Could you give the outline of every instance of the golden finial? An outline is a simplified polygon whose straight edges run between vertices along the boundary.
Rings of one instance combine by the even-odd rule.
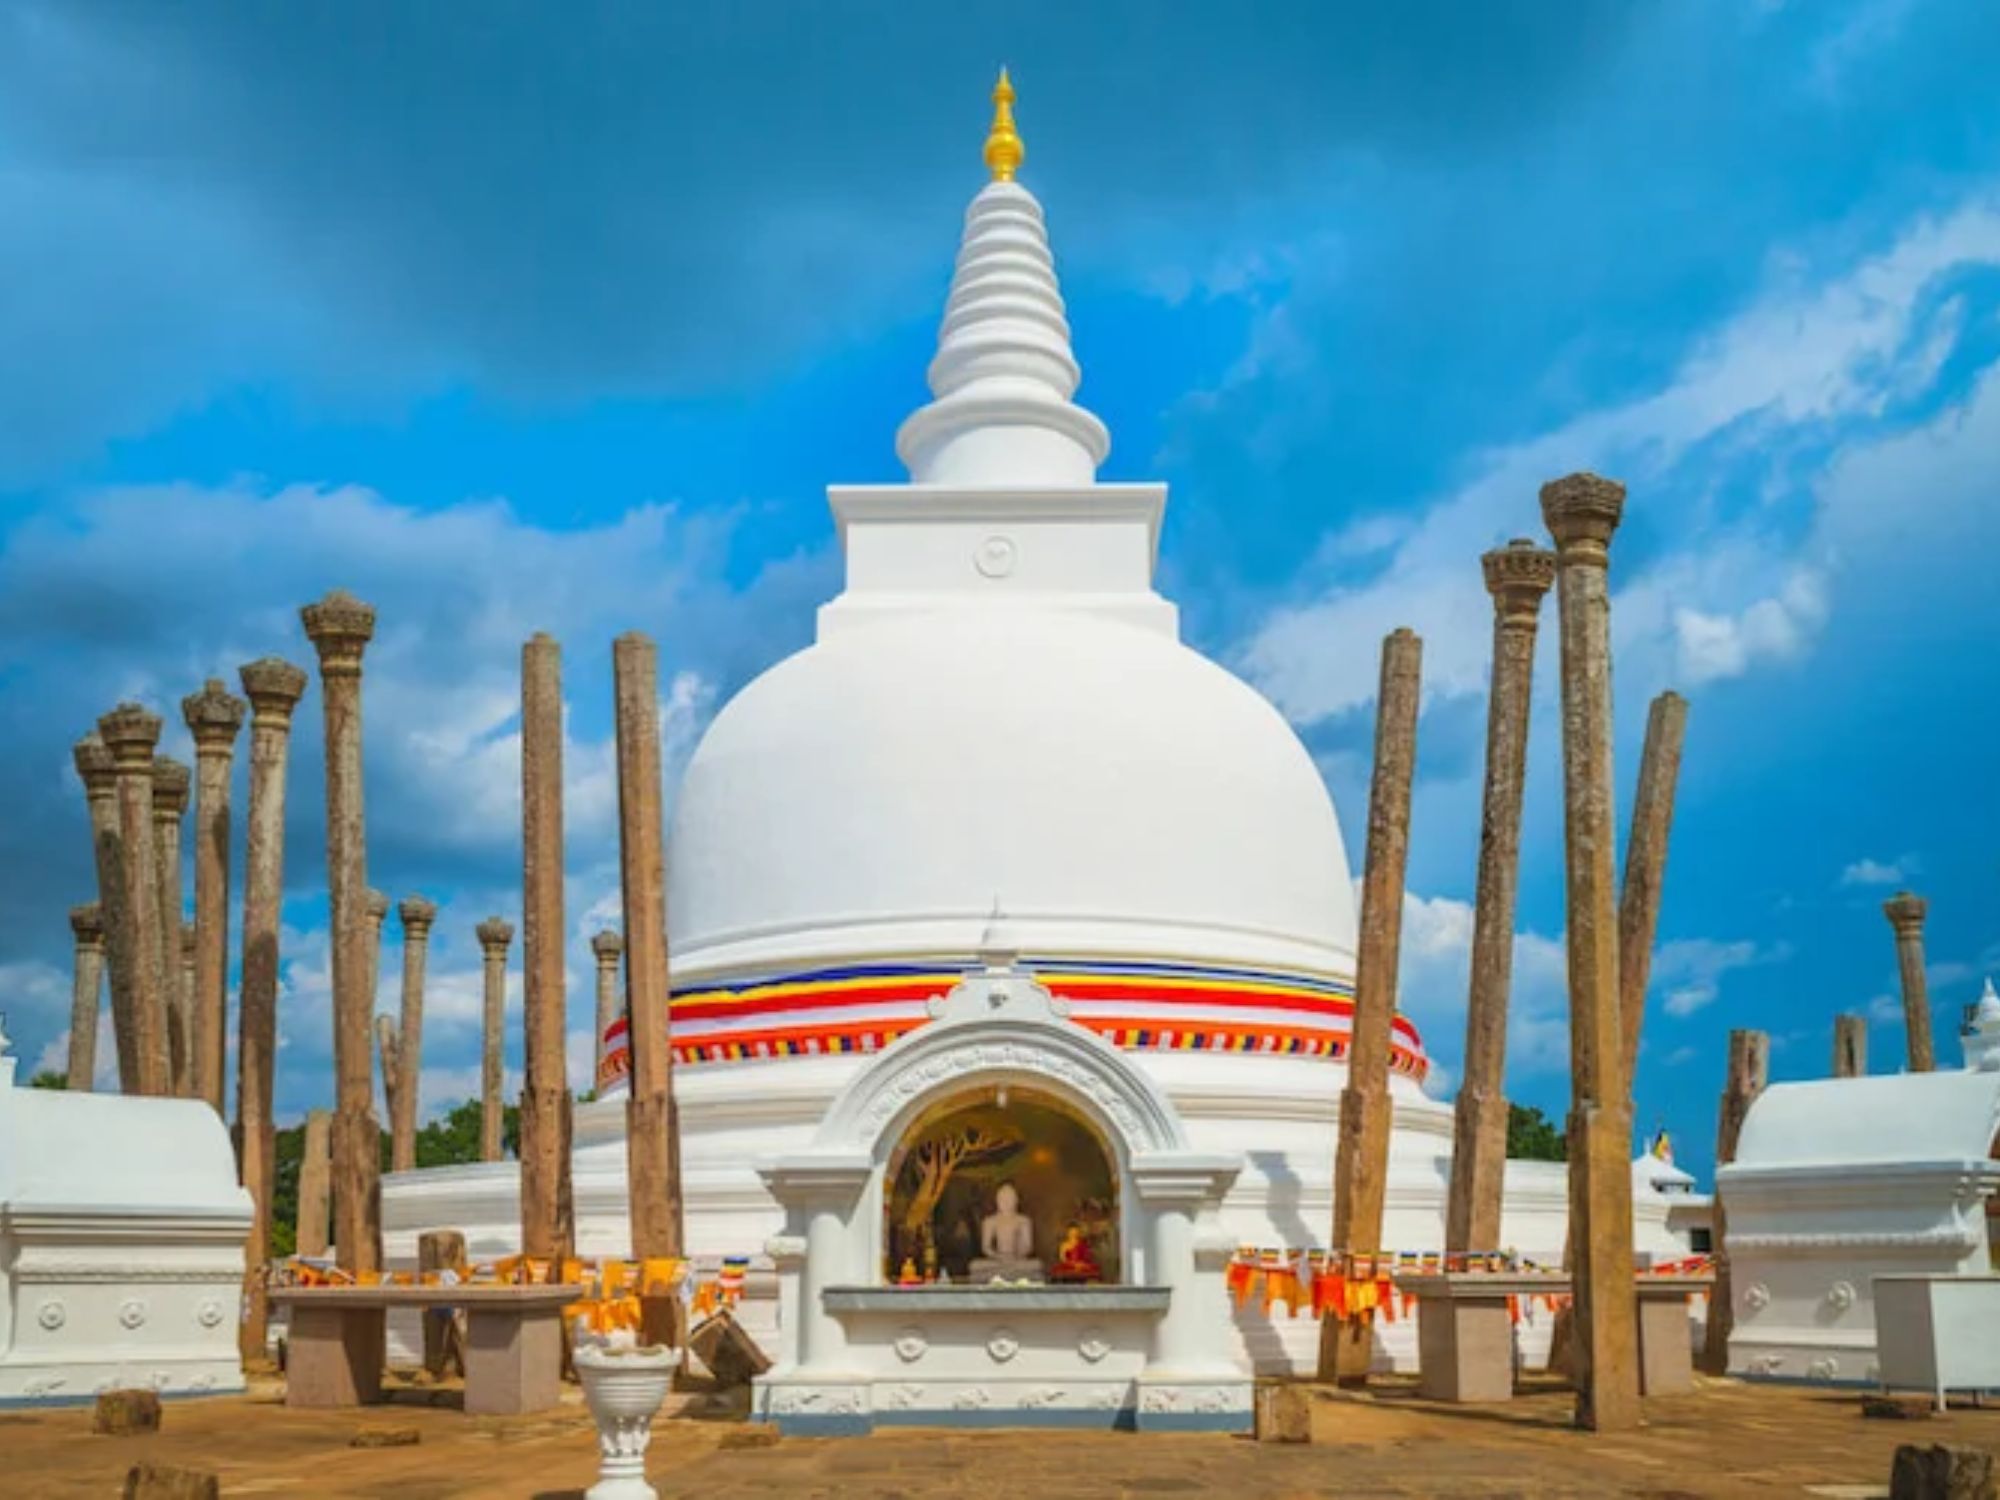
[[[1011,107],[1016,97],[1004,65],[991,95],[995,108],[994,118],[985,144],[983,156],[994,181],[1011,181],[1025,158],[1025,145],[1015,128]]]

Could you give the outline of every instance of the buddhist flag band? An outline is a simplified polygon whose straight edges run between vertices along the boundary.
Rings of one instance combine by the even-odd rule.
[[[1067,1005],[1072,1020],[1125,1050],[1212,1051],[1344,1060],[1349,1043],[1353,1010],[1352,985],[1325,975],[1142,962],[1030,958],[1021,965]],[[948,991],[979,964],[971,958],[927,964],[876,964],[826,968],[688,986],[671,998],[672,1049],[676,1065],[699,1066],[746,1061],[877,1052],[928,1022],[928,1001]],[[1408,1020],[1398,1015],[1393,1026],[1392,1068],[1420,1081],[1429,1070],[1420,1035]],[[630,1068],[628,1025],[622,1018],[607,1028],[598,1089],[622,1087]]]

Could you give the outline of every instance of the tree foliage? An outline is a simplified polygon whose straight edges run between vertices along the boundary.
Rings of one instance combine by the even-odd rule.
[[[1565,1135],[1539,1108],[1510,1103],[1507,1134],[1507,1154],[1508,1158],[1543,1161],[1567,1161],[1567,1149]]]
[[[63,1090],[67,1088],[67,1076],[65,1072],[47,1069],[36,1072],[32,1077],[29,1086],[36,1089]]]

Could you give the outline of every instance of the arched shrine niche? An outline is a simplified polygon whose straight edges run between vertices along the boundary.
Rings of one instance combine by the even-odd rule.
[[[1013,1188],[1019,1212],[1032,1225],[1030,1255],[1047,1281],[1114,1284],[1121,1280],[1118,1177],[1114,1154],[1092,1122],[1052,1093],[1011,1085],[947,1099],[917,1115],[888,1159],[885,1172],[884,1278],[891,1283],[945,1278],[960,1284],[976,1280],[974,1263],[983,1261],[982,1226],[996,1211],[1003,1187]]]

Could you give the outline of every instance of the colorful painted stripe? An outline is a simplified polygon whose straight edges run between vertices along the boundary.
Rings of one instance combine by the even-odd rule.
[[[1204,1050],[1342,1059],[1346,1054],[1353,1009],[1351,986],[1324,976],[1130,961],[1026,960],[1022,965],[1072,1008],[1072,1019],[1121,1047],[1134,1050]],[[950,990],[976,963],[842,966],[728,983],[690,986],[672,996],[674,1059],[688,1065],[799,1056],[876,1052],[927,1021],[927,1000]],[[1429,1068],[1416,1028],[1400,1015],[1394,1020],[1391,1067],[1420,1079]],[[629,1040],[623,1019],[609,1027],[598,1083],[600,1090],[620,1084],[629,1073]]]

